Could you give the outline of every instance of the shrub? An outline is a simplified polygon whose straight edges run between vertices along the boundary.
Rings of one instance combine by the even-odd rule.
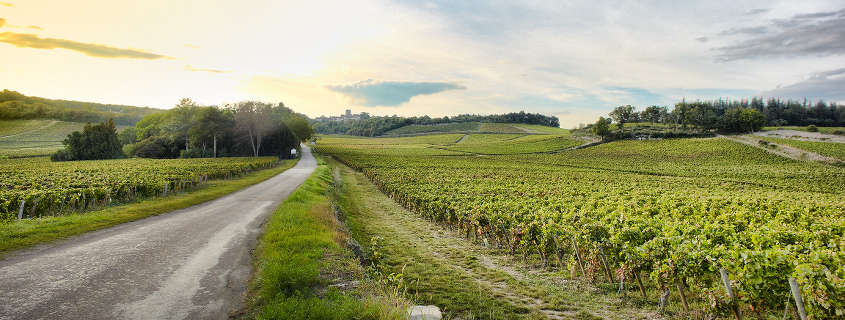
[[[76,131],[70,134],[62,143],[66,146],[64,150],[53,155],[50,159],[58,159],[54,161],[83,160],[113,159],[123,156],[120,144],[113,121],[109,121],[94,125],[90,123],[85,125],[82,132]]]
[[[64,149],[60,149],[62,150],[59,150],[50,156],[51,161],[68,161],[72,160],[71,157],[70,153],[66,150]]]
[[[838,135],[845,135],[845,131],[841,130],[836,130],[832,132],[833,134]]]
[[[807,127],[807,131],[810,132],[818,132],[818,128],[814,125],[810,125]]]

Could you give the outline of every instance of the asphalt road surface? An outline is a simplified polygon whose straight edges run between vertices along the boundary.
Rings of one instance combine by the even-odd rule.
[[[254,248],[264,222],[272,211],[316,169],[316,161],[307,147],[303,147],[302,158],[296,166],[268,180],[224,197],[188,208],[89,233],[64,241],[17,252],[0,261],[0,319],[227,319],[230,312],[240,307],[250,272],[250,250]]]

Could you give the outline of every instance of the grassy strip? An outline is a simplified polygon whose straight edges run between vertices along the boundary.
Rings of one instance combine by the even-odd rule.
[[[375,294],[378,283],[368,279],[365,271],[342,245],[345,239],[338,222],[331,210],[329,199],[329,187],[332,179],[330,169],[323,163],[317,168],[313,174],[276,209],[266,226],[265,232],[260,239],[255,258],[256,273],[250,284],[249,310],[243,316],[247,318],[264,319],[403,319],[406,305],[396,299],[384,298]]]
[[[161,198],[154,198],[128,204],[108,207],[101,210],[62,216],[31,219],[5,224],[0,224],[0,256],[15,250],[53,241],[80,234],[128,222],[185,208],[221,197],[268,179],[294,166],[296,161],[287,160],[277,167],[250,173],[241,178],[232,180],[213,180],[194,191],[177,194]]]

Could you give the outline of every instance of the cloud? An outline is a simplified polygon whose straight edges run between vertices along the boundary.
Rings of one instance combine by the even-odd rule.
[[[768,32],[768,27],[764,26],[757,26],[755,27],[732,28],[721,32],[718,34],[722,36],[739,35],[747,34],[750,35],[757,35],[764,34]]]
[[[809,79],[761,93],[764,96],[790,98],[798,99],[807,98],[813,100],[830,100],[840,102],[845,102],[845,72],[845,68],[837,69],[813,74]]]
[[[2,26],[4,25],[6,20],[4,18],[0,18],[0,27],[4,27]]]
[[[419,95],[427,95],[449,90],[459,90],[466,89],[465,87],[457,84],[442,82],[377,82],[371,79],[348,85],[329,85],[325,88],[343,94],[355,102],[365,106],[396,106],[409,101],[413,97]]]
[[[70,40],[47,38],[41,38],[33,34],[24,34],[8,32],[0,33],[0,42],[8,43],[20,48],[51,49],[65,49],[79,52],[92,57],[111,58],[146,59],[150,60],[168,58],[167,56],[157,54],[133,49],[123,49],[111,47],[104,45],[78,42]]]
[[[34,25],[29,25],[31,26],[26,26],[26,28],[37,30],[45,30],[42,27]]]
[[[227,73],[230,71],[216,69],[200,68],[195,68],[190,65],[186,65],[184,69],[184,70],[192,72],[196,72],[217,73]]]
[[[14,7],[14,4],[6,2],[0,2],[0,6]]]
[[[743,14],[747,16],[762,14],[770,11],[770,9],[762,8],[758,8],[760,9],[753,9],[748,11]]]
[[[666,99],[663,95],[653,92],[643,88],[627,87],[612,86],[603,88],[607,90],[606,94],[618,98],[613,100],[623,99],[625,104],[640,105],[653,104]]]
[[[695,38],[695,40],[703,43],[707,42],[709,39],[708,37],[702,36],[703,37],[699,37]]]
[[[750,36],[732,45],[715,48],[719,53],[715,59],[720,62],[748,59],[760,57],[789,57],[812,56],[824,56],[845,54],[845,9],[837,11],[812,13],[796,15],[788,19],[772,20],[768,26],[760,26],[741,28],[734,28],[721,32],[720,35],[745,35]]]

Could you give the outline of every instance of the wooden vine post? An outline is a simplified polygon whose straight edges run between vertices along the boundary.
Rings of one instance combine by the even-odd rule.
[[[806,310],[804,309],[803,300],[801,295],[800,288],[797,283],[797,282],[794,278],[790,277],[788,280],[794,300],[795,300],[799,315],[802,320],[806,320],[807,318]]]
[[[736,320],[741,320],[741,315],[738,308],[732,288],[730,280],[726,270],[724,268],[720,268],[720,273],[725,289],[732,304],[732,311]]]
[[[689,308],[686,297],[685,296],[685,292],[683,283],[679,280],[676,280],[676,287],[678,291],[680,299],[681,299],[682,303],[685,313],[689,313]]]
[[[647,295],[640,277],[640,273],[638,269],[637,271],[634,272],[634,274],[635,278],[638,283],[639,287],[639,289],[644,299],[647,299]]]
[[[586,278],[586,274],[584,266],[580,255],[579,248],[577,244],[576,237],[573,236],[573,248],[577,263],[581,272],[582,276]]]
[[[603,246],[603,244],[599,244],[599,251],[602,262],[606,275],[608,279],[611,284],[614,284],[613,277],[607,262],[606,257],[604,253]]]

